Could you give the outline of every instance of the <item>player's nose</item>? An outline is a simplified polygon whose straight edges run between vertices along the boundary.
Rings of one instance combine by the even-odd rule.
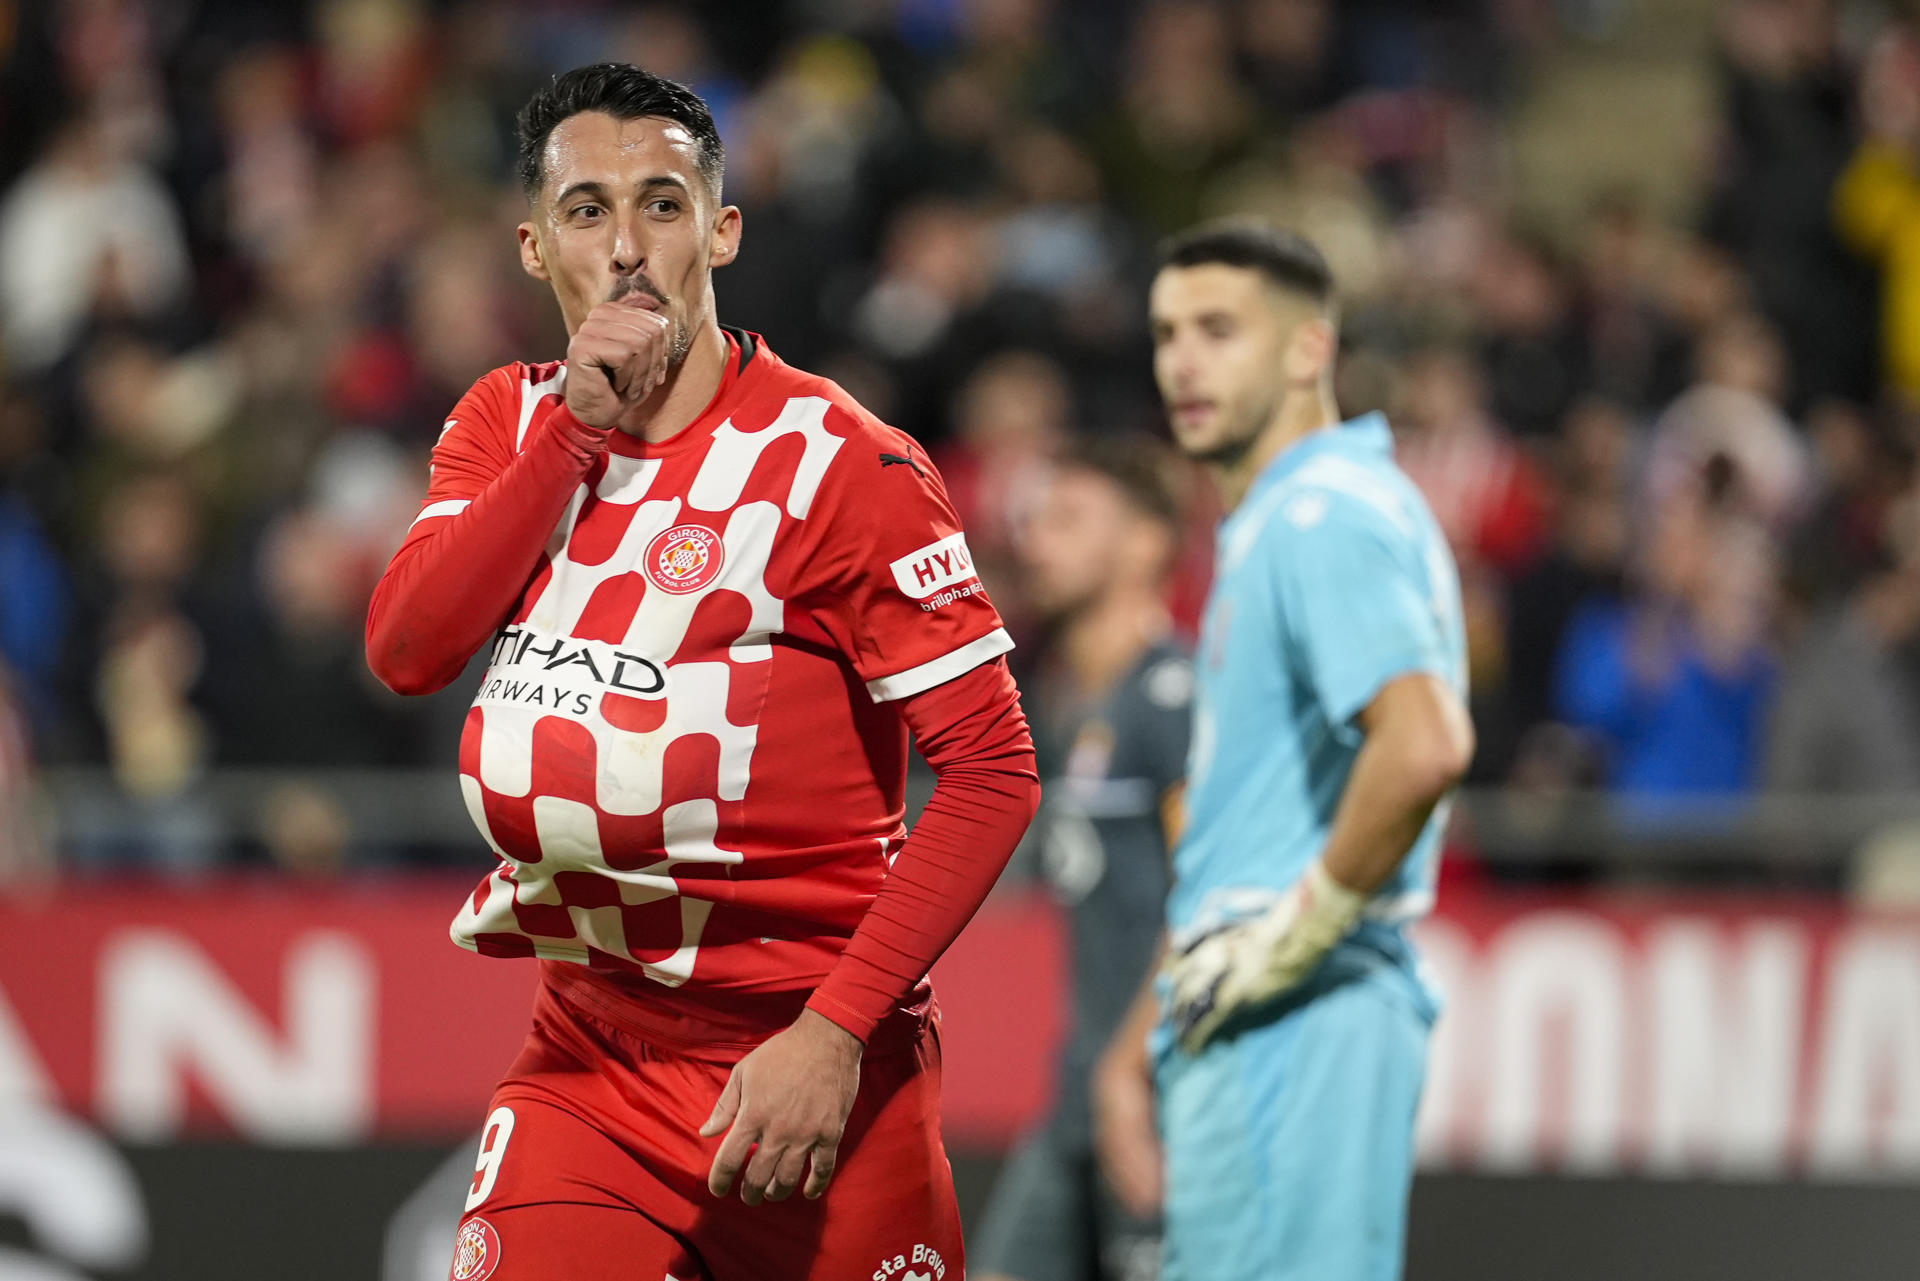
[[[639,232],[637,218],[630,212],[612,214],[614,237],[611,249],[611,266],[616,275],[625,276],[641,272],[645,266],[645,254],[644,241]]]

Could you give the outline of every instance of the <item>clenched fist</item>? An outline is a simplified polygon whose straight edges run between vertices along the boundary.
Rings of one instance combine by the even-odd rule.
[[[672,339],[672,321],[655,308],[654,299],[635,292],[617,300],[600,303],[589,313],[572,338],[567,353],[570,373],[565,390],[565,405],[581,423],[608,430],[657,386],[666,374]]]

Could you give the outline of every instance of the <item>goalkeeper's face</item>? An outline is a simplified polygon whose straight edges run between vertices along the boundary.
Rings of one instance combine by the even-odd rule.
[[[1248,453],[1261,433],[1276,419],[1282,401],[1296,383],[1314,384],[1325,370],[1319,364],[1309,369],[1302,359],[1314,346],[1299,340],[1305,327],[1326,324],[1325,312],[1318,305],[1276,287],[1259,270],[1220,263],[1205,263],[1193,266],[1163,268],[1155,279],[1150,296],[1150,316],[1155,355],[1155,375],[1177,445],[1196,460],[1230,465]]]

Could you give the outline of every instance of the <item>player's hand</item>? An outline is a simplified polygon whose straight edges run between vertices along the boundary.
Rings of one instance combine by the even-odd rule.
[[[858,1089],[862,1043],[851,1034],[812,1010],[804,1010],[796,1022],[752,1051],[735,1066],[711,1116],[700,1130],[702,1138],[726,1132],[711,1168],[708,1185],[714,1196],[725,1196],[740,1175],[742,1199],[749,1205],[786,1199],[805,1180],[804,1194],[811,1200],[823,1195],[835,1169],[839,1144]]]
[[[1188,1053],[1199,1053],[1236,1015],[1276,999],[1298,985],[1357,920],[1366,897],[1337,883],[1317,860],[1297,883],[1261,915],[1205,934],[1171,956],[1165,968],[1172,985],[1171,1022],[1175,1037]]]
[[[1113,1193],[1130,1215],[1146,1221],[1161,1214],[1164,1195],[1164,1159],[1156,1124],[1154,1088],[1145,1037],[1123,1034],[1096,1065],[1093,1083],[1093,1109],[1096,1150],[1102,1170]]]
[[[671,346],[672,320],[652,307],[652,300],[644,294],[634,292],[618,300],[600,303],[589,313],[569,342],[565,404],[577,420],[588,425],[609,430],[665,378]]]

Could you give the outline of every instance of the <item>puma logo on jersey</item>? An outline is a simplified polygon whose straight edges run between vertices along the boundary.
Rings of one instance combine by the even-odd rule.
[[[904,456],[885,452],[880,452],[879,457],[882,468],[897,465],[907,465],[917,474],[924,478],[926,474],[910,454]]]
[[[912,552],[892,562],[890,568],[897,585],[903,593],[916,600],[923,600],[944,588],[977,577],[963,533],[956,533]]]

